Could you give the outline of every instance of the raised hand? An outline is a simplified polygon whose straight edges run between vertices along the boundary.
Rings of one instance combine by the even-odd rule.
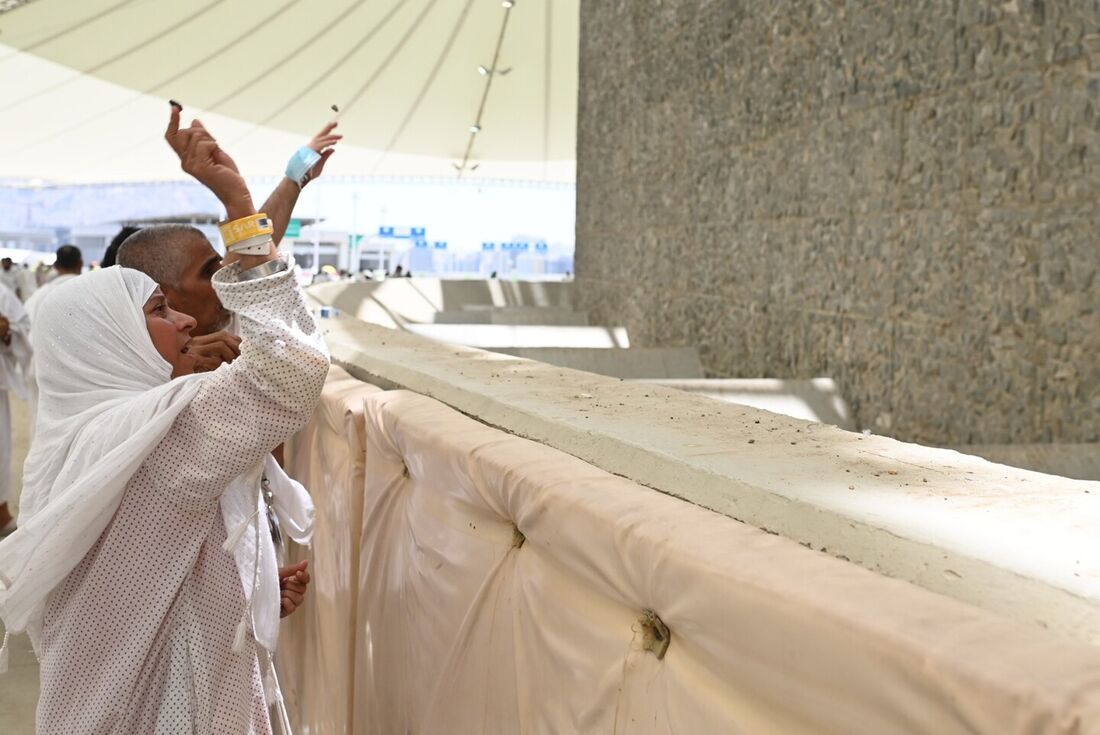
[[[180,129],[180,109],[173,104],[165,138],[180,160],[182,169],[213,192],[226,207],[230,220],[250,215],[255,212],[247,185],[230,156],[218,146],[216,141],[199,120],[195,119],[188,128]]]
[[[310,181],[320,176],[327,161],[334,152],[334,146],[342,139],[343,135],[332,133],[339,123],[334,121],[326,124],[322,129],[306,146],[310,148],[321,155],[320,160],[312,166],[302,182],[303,186]]]

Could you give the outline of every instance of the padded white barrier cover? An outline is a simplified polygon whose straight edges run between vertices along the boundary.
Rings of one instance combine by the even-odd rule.
[[[335,365],[329,374],[319,407],[308,426],[285,445],[286,468],[309,489],[315,506],[315,530],[310,550],[289,544],[288,563],[309,559],[312,579],[306,603],[284,622],[281,630],[278,659],[281,682],[296,733],[351,733],[351,708],[355,697],[353,676],[356,606],[358,594],[359,554],[364,478],[363,398],[380,389],[352,378]]]
[[[885,577],[599,470],[569,455],[485,426],[421,395],[394,390],[365,398],[367,456],[357,626],[341,646],[332,631],[318,630],[318,646],[355,647],[355,733],[836,733],[878,735],[893,733],[1100,733],[1100,650]],[[352,491],[325,490],[348,500],[347,523],[357,522]],[[668,627],[670,642],[661,659],[662,637],[657,619]],[[308,618],[312,625],[343,625],[333,618]],[[333,672],[312,670],[331,681]]]

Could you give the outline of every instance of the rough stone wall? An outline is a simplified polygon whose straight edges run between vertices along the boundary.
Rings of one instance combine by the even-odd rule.
[[[903,439],[948,444],[1097,440],[1100,429],[1100,110],[1100,2],[978,1],[581,0],[577,208],[577,300],[596,322],[626,324],[635,346],[697,345],[712,377],[836,378],[863,425]]]

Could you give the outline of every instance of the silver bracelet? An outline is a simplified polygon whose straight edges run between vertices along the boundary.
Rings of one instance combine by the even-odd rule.
[[[238,281],[244,281],[253,280],[265,277],[288,270],[288,266],[285,260],[278,258],[266,262],[252,268],[242,271],[238,275]]]

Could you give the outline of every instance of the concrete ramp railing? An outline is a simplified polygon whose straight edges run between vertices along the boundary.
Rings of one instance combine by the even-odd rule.
[[[311,287],[309,292],[321,302],[335,307],[350,315],[366,321],[392,327],[408,324],[432,324],[438,314],[481,308],[485,309],[515,307],[551,307],[555,310],[571,310],[571,282],[539,281],[514,281],[490,279],[472,280],[418,278],[390,278],[383,281],[321,283]]]
[[[834,380],[822,377],[804,380],[778,379],[705,379],[647,380],[648,383],[674,388],[715,399],[761,409],[795,418],[822,423],[853,431],[859,428],[853,419],[849,408]]]
[[[318,511],[318,532],[312,551],[315,594],[285,632],[280,665],[298,731],[372,733],[630,732],[639,733],[1080,733],[1100,731],[1100,650],[864,569],[610,473],[554,448],[487,425],[417,392],[356,385],[335,368],[314,421],[288,448],[288,468],[312,490]]]

